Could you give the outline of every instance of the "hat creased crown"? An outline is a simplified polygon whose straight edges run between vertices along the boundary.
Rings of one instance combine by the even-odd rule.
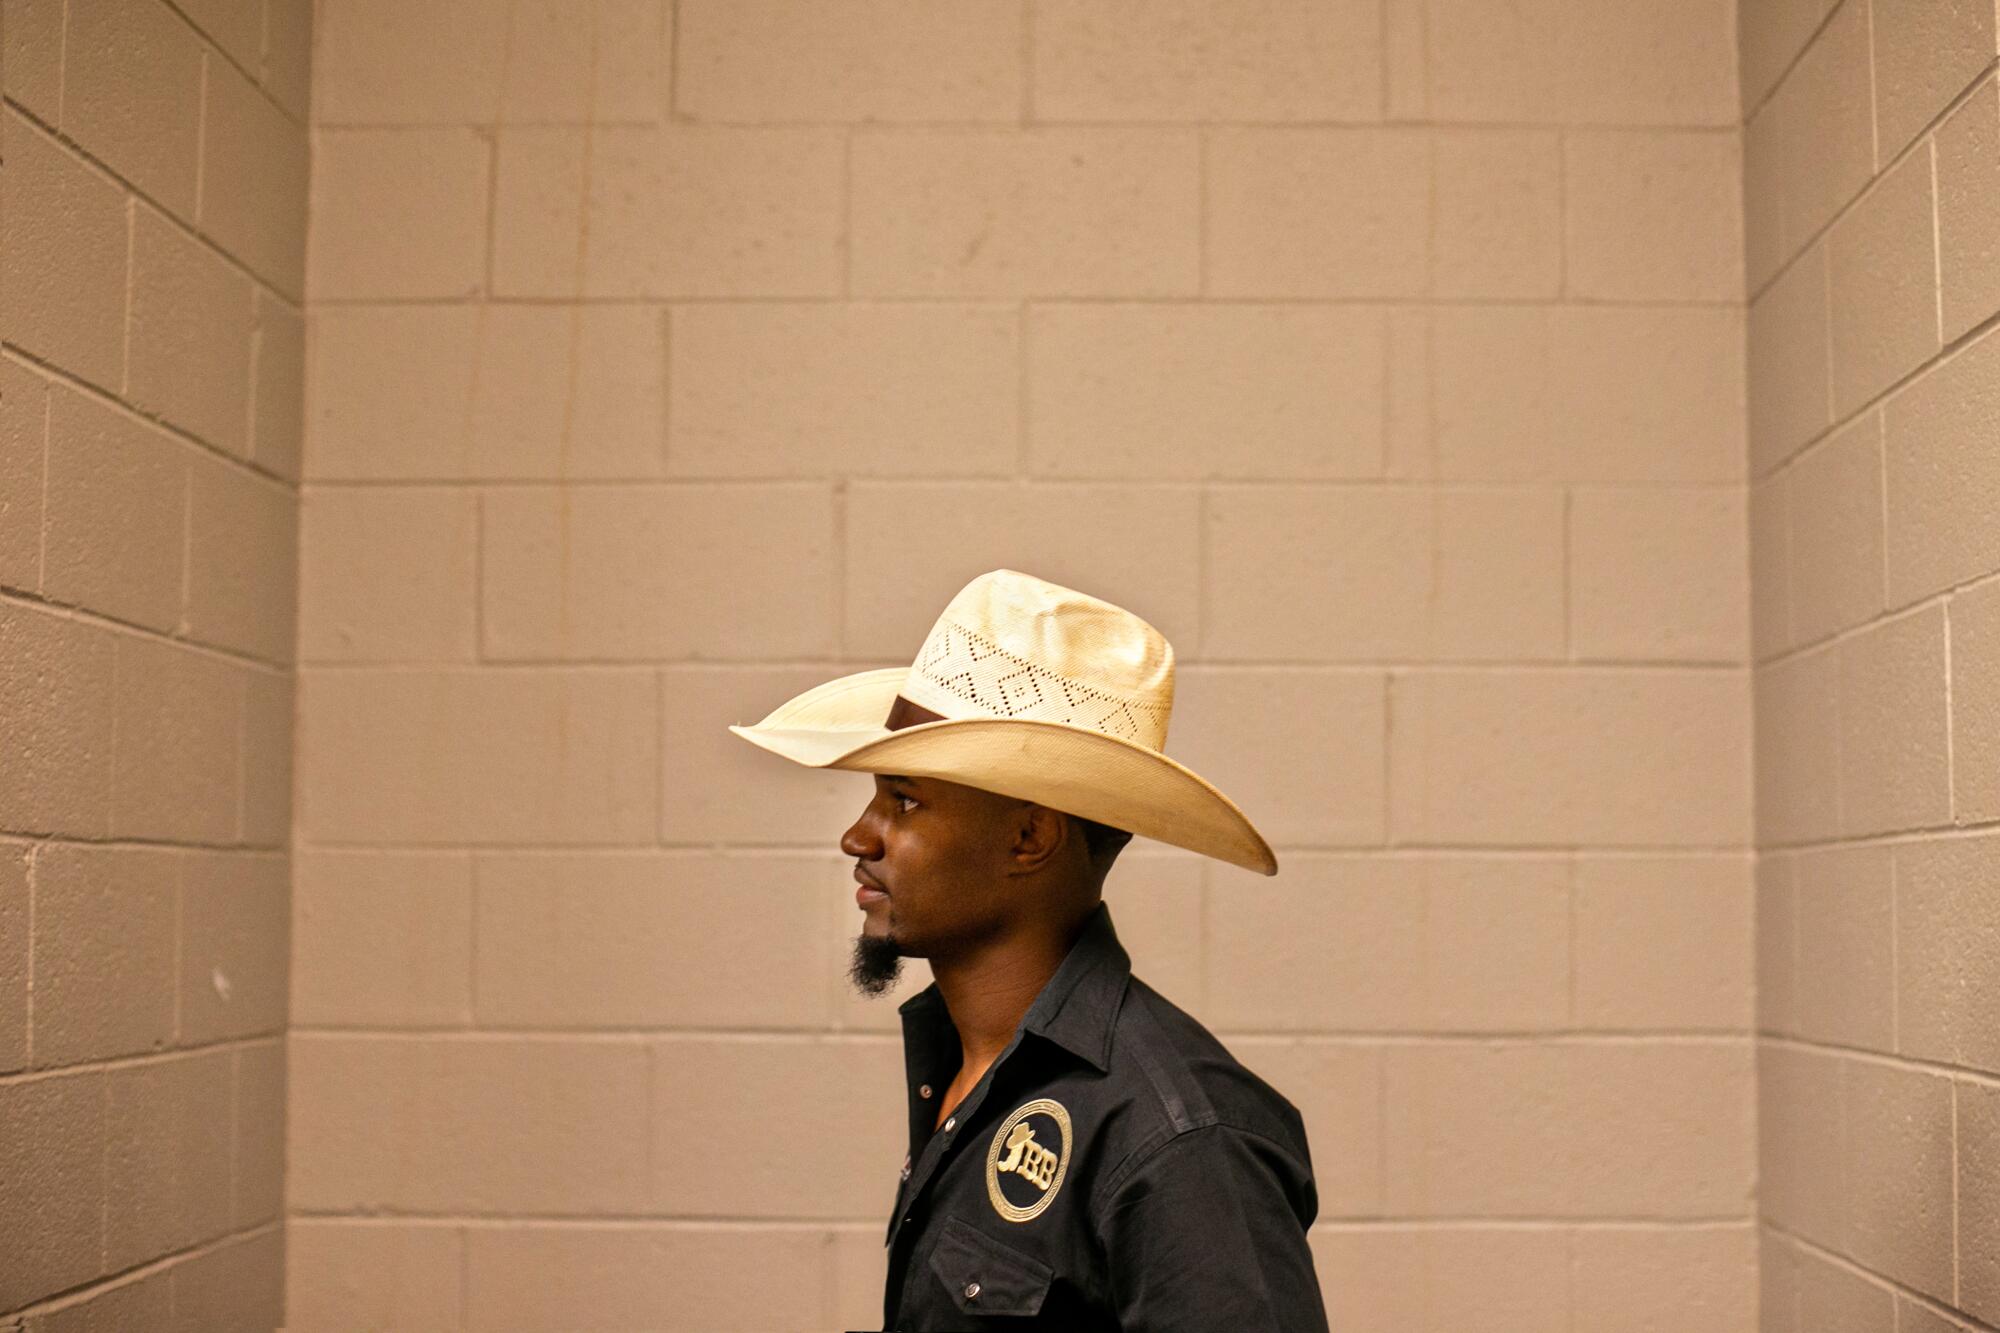
[[[936,621],[909,670],[901,694],[946,718],[993,717],[1053,722],[1092,730],[1162,751],[1172,707],[1174,658],[1170,643],[1155,628],[1135,614],[1090,595],[1009,569],[981,575],[959,592]]]

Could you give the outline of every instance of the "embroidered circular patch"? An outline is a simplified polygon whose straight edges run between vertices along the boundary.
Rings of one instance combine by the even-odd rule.
[[[986,1159],[986,1181],[990,1200],[999,1216],[1011,1222],[1027,1222],[1041,1213],[1055,1199],[1067,1167],[1071,1144],[1071,1120],[1065,1108],[1051,1099],[1036,1099],[1016,1109],[1001,1123],[992,1140]]]

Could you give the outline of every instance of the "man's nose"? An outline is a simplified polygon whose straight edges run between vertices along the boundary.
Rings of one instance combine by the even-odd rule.
[[[839,845],[844,854],[866,859],[874,859],[879,853],[881,844],[879,838],[874,833],[868,817],[868,812],[865,808],[862,813],[841,836]]]

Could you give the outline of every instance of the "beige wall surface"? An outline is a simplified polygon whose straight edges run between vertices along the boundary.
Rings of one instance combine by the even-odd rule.
[[[980,570],[1012,565],[1131,606],[1175,642],[1181,687],[1168,751],[1216,780],[1273,836],[1284,870],[1266,881],[1157,846],[1129,850],[1107,891],[1140,973],[1206,1021],[1304,1110],[1320,1178],[1315,1250],[1338,1328],[1751,1330],[1756,1322],[1751,690],[1737,55],[1728,0],[1534,0],[1530,3],[610,0],[582,4],[321,0],[316,31],[288,1197],[293,1326],[840,1328],[880,1318],[881,1227],[902,1155],[894,1009],[844,993],[850,868],[834,841],[867,797],[865,778],[795,771],[724,732],[831,673],[907,662],[948,595]]]
[[[0,1322],[28,1330],[269,1328],[282,1317],[290,796],[298,467],[301,450],[309,5],[303,0],[168,5],[146,0],[6,0],[0,18],[0,580]]]
[[[1763,1333],[1810,1333],[1831,1327],[1933,1331],[2000,1326],[2000,447],[2000,97],[1995,88],[1995,6],[1988,0],[1810,0],[1745,5],[1742,30],[1757,805],[1759,1197]]]
[[[1167,748],[1237,797],[1280,851],[1275,880],[1135,843],[1107,888],[1135,965],[1303,1109],[1320,1180],[1314,1247],[1336,1329],[1946,1333],[2000,1326],[2000,285],[2000,98],[1993,0],[963,0],[246,0],[0,0],[0,1320],[28,1328],[865,1327],[880,1312],[881,1224],[902,1155],[894,1002],[855,999],[842,976],[855,918],[837,837],[867,797],[865,778],[792,769],[723,731],[836,672],[906,663],[951,591],[1000,564],[1085,588],[1145,614],[1179,650],[1179,707]]]

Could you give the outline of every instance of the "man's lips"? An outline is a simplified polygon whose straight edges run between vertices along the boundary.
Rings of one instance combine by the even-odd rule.
[[[872,903],[884,900],[890,895],[886,889],[857,869],[854,877],[858,886],[856,893],[857,904],[864,907]]]

